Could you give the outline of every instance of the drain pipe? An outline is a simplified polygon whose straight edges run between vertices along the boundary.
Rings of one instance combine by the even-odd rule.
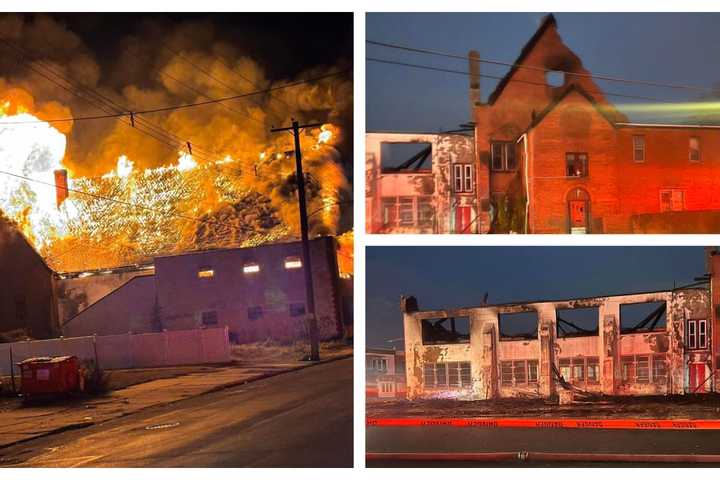
[[[529,186],[528,163],[528,156],[527,137],[527,133],[523,133],[516,143],[519,143],[522,139],[524,150],[524,170],[525,184],[526,200],[525,204],[524,227],[524,233],[527,234],[528,232],[528,217],[530,197],[529,194]]]

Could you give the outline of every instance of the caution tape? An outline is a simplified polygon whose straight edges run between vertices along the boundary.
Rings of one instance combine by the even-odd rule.
[[[365,423],[369,427],[413,427],[436,426],[463,427],[494,428],[535,428],[558,429],[566,428],[575,429],[629,429],[652,430],[720,430],[720,420],[650,419],[580,419],[562,418],[554,419],[532,418],[421,418],[368,418]]]

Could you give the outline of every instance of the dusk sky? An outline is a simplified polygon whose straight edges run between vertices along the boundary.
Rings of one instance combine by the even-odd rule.
[[[560,35],[566,44],[582,59],[584,66],[593,73],[630,79],[708,87],[717,86],[720,81],[720,63],[708,61],[720,46],[720,15],[712,13],[583,13],[560,13],[556,15]],[[379,13],[367,15],[366,27],[367,39],[463,55],[472,49],[479,51],[481,58],[513,63],[542,21],[544,13]],[[366,126],[368,131],[436,131],[453,129],[470,120],[467,76],[370,62],[366,64]],[[597,81],[600,88],[608,92],[657,98],[672,102],[697,101],[704,92],[632,85],[607,81]],[[467,70],[467,61],[408,52],[366,44],[366,56],[457,70]],[[481,74],[503,76],[509,67],[481,64]],[[633,121],[668,121],[669,117],[656,114],[652,116],[626,112]],[[482,98],[485,102],[498,81],[484,78],[481,82]],[[643,101],[607,96],[622,110],[622,103],[635,103]]]
[[[484,294],[489,293],[488,302],[492,304],[519,301],[564,299],[661,290],[692,283],[694,278],[705,274],[704,247],[516,247],[366,247],[366,339],[368,347],[402,348],[402,342],[387,342],[404,337],[398,299],[403,295],[415,295],[421,310],[481,305]]]

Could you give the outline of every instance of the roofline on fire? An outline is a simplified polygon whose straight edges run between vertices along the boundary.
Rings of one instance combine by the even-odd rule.
[[[488,98],[488,104],[492,105],[500,96],[512,77],[519,68],[519,64],[525,60],[535,46],[535,45],[550,26],[557,26],[557,22],[553,14],[547,14],[544,18],[542,23],[533,35],[523,47],[520,54],[513,64],[513,66],[503,78],[502,78]]]
[[[608,298],[639,295],[645,295],[667,293],[671,293],[682,290],[707,290],[706,288],[700,287],[681,287],[674,289],[667,289],[651,291],[634,292],[628,293],[609,295],[601,295],[585,297],[580,297],[560,299],[543,299],[527,301],[522,301],[483,305],[460,307],[440,309],[430,309],[424,310],[420,309],[413,313],[417,313],[443,311],[460,310],[484,308],[489,308],[506,307],[528,305],[542,303],[558,303]]]

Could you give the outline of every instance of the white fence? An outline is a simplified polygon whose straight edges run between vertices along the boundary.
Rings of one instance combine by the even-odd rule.
[[[186,365],[229,362],[231,358],[228,331],[226,327],[222,328],[167,331],[156,333],[132,334],[62,338],[0,344],[0,375],[11,375],[11,355],[14,364],[33,357],[74,355],[82,360],[97,360],[102,369],[118,369]]]

